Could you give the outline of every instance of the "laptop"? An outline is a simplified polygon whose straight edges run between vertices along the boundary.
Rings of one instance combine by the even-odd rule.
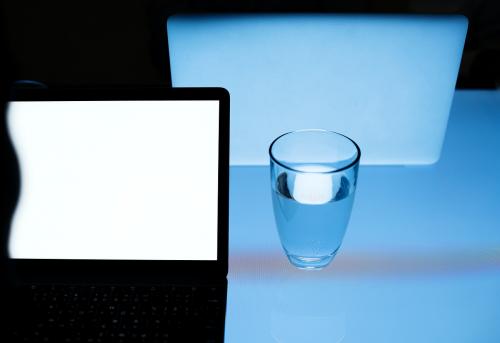
[[[309,128],[323,128],[343,133],[357,142],[363,152],[362,165],[415,165],[436,163],[440,157],[467,29],[467,19],[459,15],[379,15],[341,14],[221,14],[199,15],[179,14],[169,18],[166,25],[168,37],[172,85],[176,87],[197,86],[218,86],[227,88],[231,94],[231,165],[265,165],[269,163],[268,148],[273,139],[288,131]]]
[[[26,90],[17,93],[6,109],[6,125],[12,147],[3,147],[4,152],[12,151],[10,168],[18,168],[18,192],[12,195],[12,202],[16,204],[12,215],[8,245],[9,326],[7,342],[223,342],[227,291],[228,242],[229,94],[222,88],[176,89],[133,89]]]

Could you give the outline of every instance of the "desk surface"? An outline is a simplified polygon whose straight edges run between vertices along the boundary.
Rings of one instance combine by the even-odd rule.
[[[273,218],[268,167],[231,167],[229,291],[225,342],[500,342],[500,91],[458,91],[455,96],[441,158],[436,165],[416,167],[361,167],[356,197],[350,223],[341,250],[331,265],[323,271],[299,271],[290,266],[281,249]]]

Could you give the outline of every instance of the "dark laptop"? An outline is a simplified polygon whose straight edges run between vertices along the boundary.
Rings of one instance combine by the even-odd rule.
[[[9,169],[18,168],[18,177],[10,181],[19,185],[11,198],[16,205],[11,218],[8,245],[8,306],[2,306],[8,315],[8,327],[1,340],[9,342],[223,342],[227,289],[228,247],[229,94],[222,88],[190,88],[168,89],[146,89],[27,90],[17,93],[8,106],[5,121],[11,145],[1,149],[13,152]]]

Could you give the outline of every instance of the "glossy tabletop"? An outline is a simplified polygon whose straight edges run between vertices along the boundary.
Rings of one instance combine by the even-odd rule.
[[[361,166],[352,216],[341,250],[331,265],[322,271],[301,271],[291,266],[282,251],[274,222],[270,191],[269,170],[267,166],[231,166],[229,287],[225,342],[500,342],[500,91],[456,91],[441,157],[438,163],[428,166]]]

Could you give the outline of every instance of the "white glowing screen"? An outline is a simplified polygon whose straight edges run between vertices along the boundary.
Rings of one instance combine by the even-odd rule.
[[[65,102],[12,102],[9,107],[8,118],[9,132],[18,156],[21,172],[21,195],[12,221],[9,254],[13,258],[81,259],[200,260],[217,260],[218,141],[219,103],[214,101],[69,101]]]

